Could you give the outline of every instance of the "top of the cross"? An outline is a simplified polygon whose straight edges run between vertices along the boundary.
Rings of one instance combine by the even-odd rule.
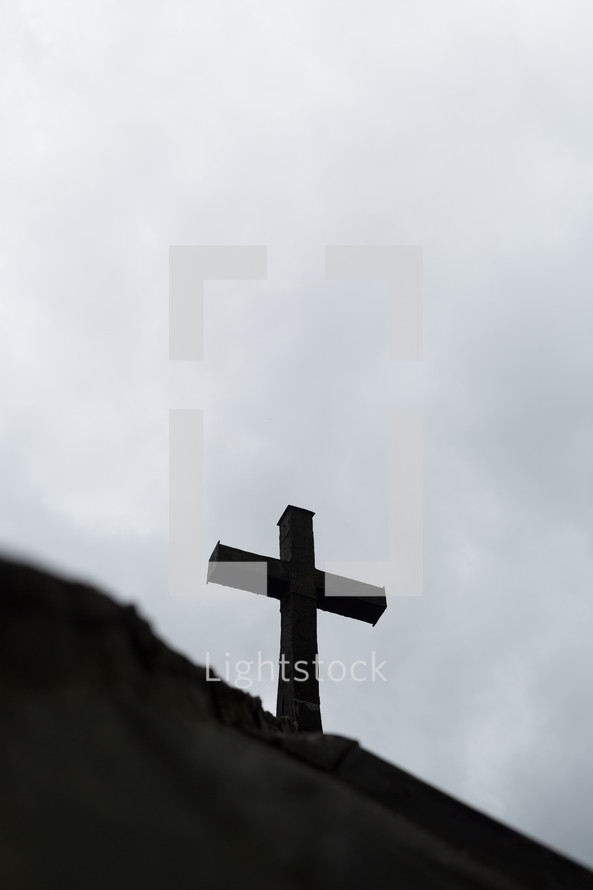
[[[314,511],[309,510],[301,507],[297,507],[293,505],[288,505],[285,509],[282,515],[278,521],[277,525],[281,524],[286,514],[290,511],[295,511],[301,513],[306,514],[312,517],[315,515]]]

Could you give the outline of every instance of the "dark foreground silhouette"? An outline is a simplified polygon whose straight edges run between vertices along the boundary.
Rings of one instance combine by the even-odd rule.
[[[266,714],[258,700],[223,683],[207,683],[205,671],[165,646],[131,607],[125,607],[92,589],[7,560],[0,562],[0,696],[2,715],[0,738],[0,887],[10,890],[100,890],[219,888],[223,890],[398,888],[409,890],[458,890],[462,888],[593,888],[593,873],[466,806],[360,748],[355,741],[335,736],[291,731],[295,724]]]

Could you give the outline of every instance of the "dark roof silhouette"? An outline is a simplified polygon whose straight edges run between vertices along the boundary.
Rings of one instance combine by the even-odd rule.
[[[593,888],[592,872],[480,813],[359,747],[356,741],[338,736],[291,732],[291,724],[265,713],[257,699],[223,683],[207,683],[205,670],[168,648],[130,606],[122,606],[96,590],[5,559],[0,562],[0,685],[3,714],[0,753],[3,770],[0,845],[0,885],[11,890],[170,888],[266,889],[397,888],[412,890],[451,890],[458,888],[535,888],[539,890]]]

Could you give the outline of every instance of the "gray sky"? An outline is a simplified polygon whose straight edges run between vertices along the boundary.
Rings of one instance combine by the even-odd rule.
[[[220,671],[226,658],[278,657],[279,618],[275,601],[210,585],[202,596],[172,597],[168,593],[168,409],[187,406],[205,410],[205,549],[217,542],[277,556],[277,521],[288,502],[315,510],[317,563],[387,557],[387,417],[393,408],[411,404],[424,409],[424,597],[391,599],[377,628],[321,613],[320,652],[327,659],[386,658],[388,683],[325,683],[322,699],[325,731],[353,736],[378,754],[517,828],[593,865],[593,793],[591,456],[593,452],[590,239],[593,208],[592,9],[588,2],[426,2],[108,2],[92,5],[58,1],[3,4],[0,32],[1,163],[0,540],[5,553],[23,555],[136,603],[168,643],[203,664],[207,650]],[[342,244],[421,244],[424,251],[424,362],[413,368],[387,360],[387,288],[377,282],[324,282],[324,246]],[[204,313],[206,357],[202,363],[168,362],[168,249],[170,244],[263,244],[268,246],[268,281],[207,284]],[[275,685],[265,682],[250,689],[274,709]]]

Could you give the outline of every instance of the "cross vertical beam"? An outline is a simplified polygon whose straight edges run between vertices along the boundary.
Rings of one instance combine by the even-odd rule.
[[[281,619],[280,664],[277,704],[277,714],[288,718],[304,730],[322,732],[320,708],[319,685],[317,673],[317,606],[313,526],[314,512],[289,505],[282,515],[278,523],[280,531],[280,559],[289,565],[289,579],[288,588],[281,597],[280,605]]]

